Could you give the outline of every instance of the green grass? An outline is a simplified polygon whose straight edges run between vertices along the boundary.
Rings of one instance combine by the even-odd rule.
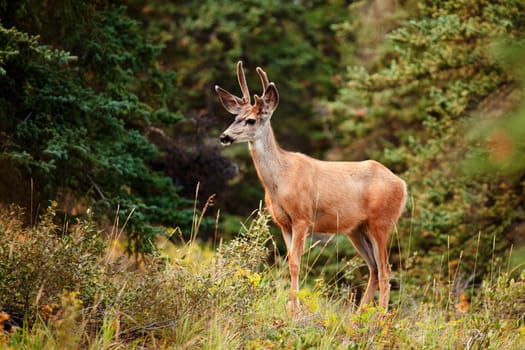
[[[513,267],[513,275],[506,269],[499,269],[481,285],[477,286],[468,300],[454,300],[451,284],[433,280],[424,285],[402,283],[403,293],[393,293],[392,309],[387,313],[372,307],[358,314],[349,298],[348,289],[342,288],[331,277],[303,278],[303,287],[298,295],[303,309],[295,320],[290,319],[286,311],[289,285],[286,263],[274,250],[276,244],[268,228],[268,217],[257,212],[248,220],[236,239],[214,247],[199,244],[196,239],[178,246],[159,240],[157,253],[138,262],[129,260],[114,241],[88,223],[80,222],[65,227],[53,223],[54,213],[51,209],[36,228],[23,228],[14,211],[0,216],[0,256],[1,308],[11,319],[1,318],[0,349],[294,349],[521,349],[525,343],[525,272],[517,273],[524,266]],[[313,249],[305,257],[305,261],[315,261],[317,252]],[[402,279],[406,272],[396,271],[395,278]]]

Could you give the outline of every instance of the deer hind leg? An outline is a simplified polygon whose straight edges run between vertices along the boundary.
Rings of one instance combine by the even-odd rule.
[[[367,235],[365,226],[361,225],[348,236],[359,254],[362,256],[369,268],[369,278],[367,287],[361,299],[359,310],[361,310],[373,301],[375,293],[379,285],[378,278],[378,269],[375,257],[374,258],[373,247]]]
[[[299,310],[299,304],[297,296],[297,292],[299,291],[299,278],[301,258],[304,248],[306,233],[307,235],[308,225],[304,223],[293,224],[292,232],[291,243],[288,247],[288,259],[291,282],[291,290],[289,302],[291,315],[295,317]]]
[[[390,280],[391,270],[388,258],[387,248],[390,230],[391,230],[391,225],[383,225],[375,223],[369,223],[369,236],[375,261],[378,268],[378,280],[380,293],[379,298],[379,306],[385,310],[388,309],[390,290]]]

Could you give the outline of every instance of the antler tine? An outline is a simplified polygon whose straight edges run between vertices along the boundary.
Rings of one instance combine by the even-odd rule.
[[[246,81],[245,75],[244,73],[242,61],[239,61],[237,65],[237,71],[238,79],[241,89],[243,96],[243,102],[246,104],[250,104],[250,99],[249,90]]]
[[[266,73],[262,68],[258,67],[257,66],[256,70],[260,78],[263,88],[263,94],[269,84],[269,80]]]

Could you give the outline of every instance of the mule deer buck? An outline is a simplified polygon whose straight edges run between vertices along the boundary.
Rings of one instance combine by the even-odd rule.
[[[406,201],[406,183],[380,163],[371,160],[356,162],[337,162],[316,160],[303,154],[285,151],[276,142],[270,121],[279,101],[278,91],[273,82],[269,82],[267,75],[259,66],[256,70],[262,83],[263,91],[261,98],[255,94],[252,105],[241,60],[237,65],[237,74],[242,93],[242,99],[215,85],[215,89],[225,109],[236,116],[234,122],[220,135],[220,141],[225,146],[241,142],[248,142],[249,150],[259,177],[265,190],[265,203],[275,221],[281,229],[287,247],[289,268],[291,280],[290,311],[293,317],[298,313],[298,298],[300,262],[307,233],[342,233],[349,237],[357,251],[364,259],[370,271],[368,284],[360,303],[360,308],[372,302],[375,292],[379,286],[379,306],[386,310],[388,306],[390,290],[390,267],[388,262],[387,247],[390,233],[400,216]]]

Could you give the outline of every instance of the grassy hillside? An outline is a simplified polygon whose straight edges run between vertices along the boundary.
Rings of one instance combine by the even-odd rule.
[[[321,349],[457,349],[519,349],[525,341],[525,271],[523,266],[510,266],[511,255],[493,260],[487,280],[455,299],[457,264],[444,260],[444,266],[449,269],[450,280],[446,285],[432,279],[425,285],[411,285],[405,279],[405,270],[394,271],[395,284],[400,286],[393,294],[391,310],[386,314],[372,307],[360,314],[356,313],[350,289],[321,278],[311,281],[304,273],[303,288],[299,294],[303,309],[297,320],[287,317],[288,276],[286,264],[275,248],[276,244],[268,228],[268,217],[258,211],[248,219],[237,238],[225,244],[199,245],[197,236],[179,247],[159,240],[159,250],[152,256],[139,261],[129,259],[118,244],[123,224],[116,223],[109,232],[99,232],[91,221],[81,221],[63,226],[54,225],[55,215],[52,206],[34,228],[22,228],[19,210],[13,207],[2,211],[0,222],[0,280],[0,348],[5,349]],[[320,253],[319,244],[314,242],[306,255],[314,262]]]

